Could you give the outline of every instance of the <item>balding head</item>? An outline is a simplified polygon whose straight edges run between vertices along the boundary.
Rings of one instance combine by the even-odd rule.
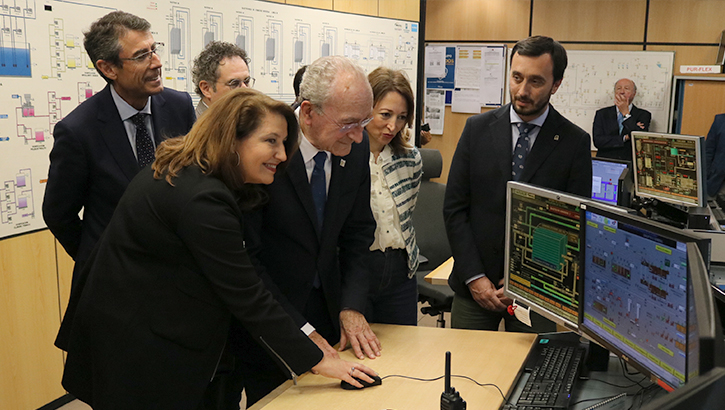
[[[631,80],[627,78],[622,78],[615,83],[614,91],[615,95],[621,95],[626,98],[629,104],[631,104],[636,94],[637,89],[635,83]]]

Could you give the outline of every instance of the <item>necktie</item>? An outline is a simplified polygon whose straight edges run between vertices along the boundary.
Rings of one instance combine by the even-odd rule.
[[[536,126],[528,123],[516,123],[519,131],[519,135],[513,155],[512,162],[512,177],[514,181],[519,181],[523,173],[525,160],[529,149],[529,132]]]
[[[145,119],[146,114],[140,112],[130,118],[131,119],[136,128],[136,150],[139,167],[142,168],[154,161],[155,157],[155,152],[153,142],[146,126]]]
[[[326,198],[326,178],[324,166],[328,155],[323,151],[319,151],[314,157],[315,164],[310,181],[313,199],[317,216],[318,228],[322,228],[324,217]]]
[[[624,117],[622,113],[620,112],[617,113],[617,118],[619,130],[619,134],[621,135],[623,128],[623,123]]]

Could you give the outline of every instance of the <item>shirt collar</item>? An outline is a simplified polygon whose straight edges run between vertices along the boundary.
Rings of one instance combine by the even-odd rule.
[[[312,144],[304,134],[302,131],[301,126],[299,130],[300,140],[299,149],[303,159],[304,163],[311,161],[314,157],[320,150],[313,146]],[[295,111],[299,122],[299,106]],[[328,160],[330,157],[330,153],[325,151],[323,151],[327,153]]]
[[[631,115],[633,105],[631,102],[628,106],[628,109]],[[618,113],[620,113],[619,107],[615,105],[616,111]]]
[[[542,127],[547,117],[551,107],[547,104],[547,108],[546,108],[545,112],[538,117],[533,120],[528,122],[530,124],[535,125],[539,127]],[[524,123],[524,122],[515,111],[513,108],[513,105],[511,105],[510,110],[510,120],[511,124]]]
[[[146,104],[143,109],[139,111],[126,102],[116,91],[111,83],[110,88],[112,97],[122,121],[124,121],[130,118],[140,112],[146,114],[151,115],[151,97],[149,96]]]

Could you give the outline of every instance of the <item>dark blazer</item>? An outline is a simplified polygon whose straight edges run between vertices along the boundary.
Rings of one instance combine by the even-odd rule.
[[[597,157],[617,159],[632,161],[631,135],[631,131],[649,131],[651,119],[651,113],[633,105],[630,113],[630,117],[624,120],[622,132],[620,134],[617,118],[616,106],[612,106],[600,109],[596,112],[593,127],[593,141],[598,150]],[[630,135],[630,139],[625,142],[623,139],[625,135]],[[640,122],[644,124],[644,128],[641,128],[636,124]]]
[[[288,307],[301,327],[307,320],[314,326],[315,318],[304,318],[302,314],[313,286],[314,277],[318,272],[330,317],[339,332],[339,314],[342,308],[350,308],[364,313],[369,280],[369,248],[374,238],[375,223],[370,207],[369,145],[365,136],[362,143],[353,145],[350,154],[344,157],[332,156],[332,173],[329,188],[322,231],[319,230],[311,191],[301,153],[297,152],[292,156],[289,166],[284,174],[276,177],[274,182],[266,187],[270,201],[262,210],[249,215],[249,228],[254,231],[247,235],[247,243],[254,258],[258,260],[273,285],[289,302]]]
[[[720,141],[725,133],[725,114],[717,114],[707,135],[706,144],[706,165],[707,179],[706,184],[707,194],[712,197],[716,196],[725,181],[725,141]]]
[[[82,291],[73,295],[79,298],[75,315],[65,317],[71,328],[63,384],[68,391],[97,410],[110,409],[198,409],[205,389],[213,375],[228,336],[230,320],[232,316],[242,324],[257,342],[273,350],[296,375],[307,371],[322,359],[322,353],[274,299],[256,274],[245,249],[240,210],[233,194],[220,180],[203,174],[198,167],[189,166],[175,178],[173,187],[164,180],[153,179],[151,167],[145,168],[129,185],[95,250],[81,272],[84,277]]]
[[[74,284],[77,272],[87,258],[109,221],[118,202],[129,183],[138,172],[139,167],[110,91],[108,84],[103,90],[81,104],[55,126],[53,136],[55,141],[50,156],[50,166],[43,205],[43,216],[47,226],[76,263],[74,270]],[[152,118],[156,145],[167,138],[186,134],[191,128],[195,119],[194,109],[189,94],[165,88],[162,92],[151,97]],[[83,220],[77,215],[83,208]]]
[[[509,113],[510,103],[501,108],[471,117],[467,121],[453,158],[447,184],[443,210],[448,237],[455,263],[448,283],[458,295],[472,298],[465,281],[474,276],[484,273],[496,286],[503,276],[506,208],[506,183],[511,180],[512,166],[512,134]],[[591,193],[592,173],[589,134],[569,121],[550,106],[550,111],[526,159],[523,175],[519,181],[588,197]]]

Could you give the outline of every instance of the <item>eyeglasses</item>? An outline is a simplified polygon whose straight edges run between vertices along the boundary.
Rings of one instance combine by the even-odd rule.
[[[321,115],[328,119],[330,122],[339,127],[339,133],[344,134],[350,132],[358,127],[363,128],[370,123],[374,118],[372,117],[367,118],[359,122],[347,124],[342,125],[337,122],[325,114],[325,113],[320,107],[319,111]]]
[[[233,79],[223,84],[226,86],[230,88],[231,89],[235,89],[240,87],[243,85],[249,88],[253,88],[256,80],[255,79],[251,77],[247,77],[246,79],[242,80],[237,79]]]
[[[164,43],[156,42],[152,47],[152,49],[134,57],[128,58],[119,58],[120,60],[125,61],[132,61],[137,63],[141,63],[147,60],[151,60],[154,54],[161,56],[164,50]]]

